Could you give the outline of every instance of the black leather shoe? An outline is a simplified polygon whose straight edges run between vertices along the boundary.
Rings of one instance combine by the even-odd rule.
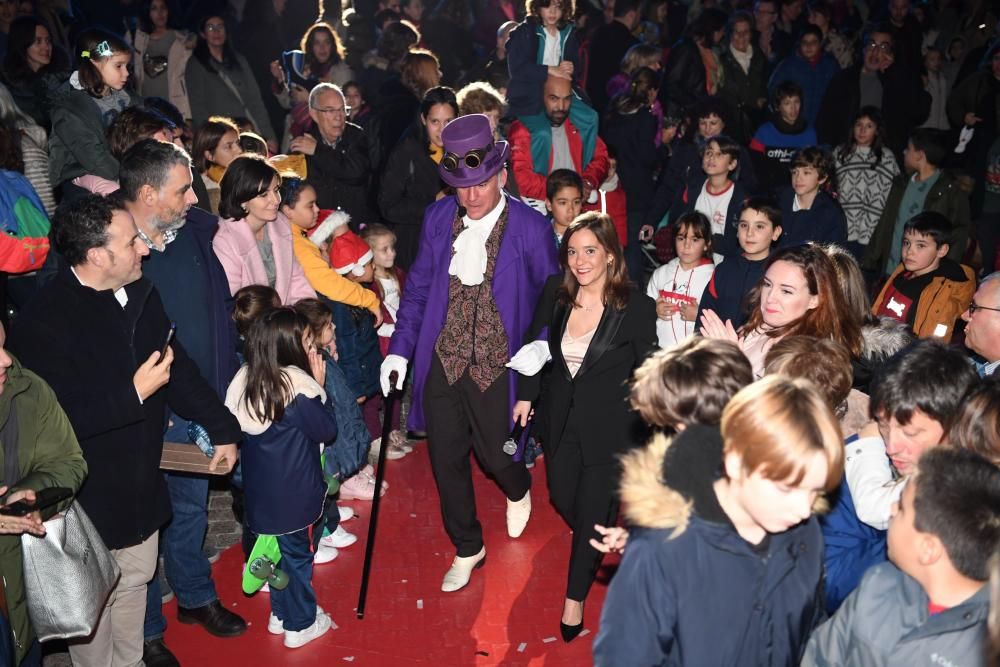
[[[560,622],[560,631],[563,641],[567,643],[571,642],[574,639],[581,633],[584,627],[582,622],[576,625],[570,625]]]
[[[190,624],[198,624],[202,626],[211,634],[218,637],[235,637],[243,634],[247,629],[247,624],[241,617],[223,607],[219,601],[216,600],[209,604],[198,608],[190,609],[178,607],[178,620],[183,623]]]
[[[180,667],[180,663],[165,645],[162,638],[144,641],[143,656],[143,662],[148,667]]]

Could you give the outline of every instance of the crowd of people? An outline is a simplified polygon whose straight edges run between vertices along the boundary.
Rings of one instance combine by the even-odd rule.
[[[0,665],[39,666],[41,650],[29,617],[20,547],[73,500],[42,506],[44,488],[68,488],[121,571],[89,635],[67,640],[74,665],[178,665],[165,642],[164,600],[177,596],[177,619],[220,637],[240,637],[248,623],[219,600],[206,547],[210,477],[160,469],[164,442],[195,444],[230,487],[246,560],[262,540],[275,539],[288,586],[269,586],[269,630],[293,650],[333,627],[312,585],[313,571],[358,540],[341,525],[355,515],[345,502],[381,496],[373,465],[426,447],[455,556],[440,590],[459,592],[487,560],[470,471],[472,453],[506,498],[509,538],[529,530],[533,501],[550,501],[572,532],[559,630],[566,643],[581,635],[588,594],[607,553],[621,552],[593,645],[595,665],[1000,664],[1000,11],[989,0],[525,0],[353,0],[125,0],[0,0],[0,268],[3,326],[0,330]],[[536,461],[546,466],[547,495],[531,489]],[[28,502],[24,517],[4,510]]]

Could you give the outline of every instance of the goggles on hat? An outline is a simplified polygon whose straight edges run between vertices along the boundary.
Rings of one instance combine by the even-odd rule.
[[[491,142],[483,148],[468,151],[463,157],[451,152],[447,152],[441,160],[441,165],[444,170],[450,172],[454,171],[463,165],[469,169],[476,169],[480,167],[483,161],[493,148],[495,143]]]

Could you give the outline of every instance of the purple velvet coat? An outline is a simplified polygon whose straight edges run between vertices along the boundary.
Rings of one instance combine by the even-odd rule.
[[[457,198],[447,197],[429,206],[425,211],[418,254],[409,272],[388,353],[405,357],[413,366],[413,404],[407,426],[412,430],[425,430],[422,396],[436,342],[446,320],[449,295],[449,267],[452,255],[452,229],[457,209]],[[508,223],[499,250],[492,286],[492,292],[506,331],[510,356],[516,353],[524,343],[523,337],[531,323],[536,305],[548,277],[560,270],[552,238],[552,229],[546,218],[513,197],[508,196]],[[509,400],[512,413],[518,376],[512,370],[509,374]]]

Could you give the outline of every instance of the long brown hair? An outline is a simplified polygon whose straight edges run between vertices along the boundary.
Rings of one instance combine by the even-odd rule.
[[[247,363],[247,381],[243,400],[249,413],[262,421],[276,422],[281,420],[285,409],[295,396],[293,385],[283,368],[294,365],[310,375],[311,370],[307,355],[302,344],[304,333],[310,328],[307,318],[291,307],[281,307],[266,312],[257,318],[250,327],[244,349]]]
[[[779,328],[768,330],[767,335],[772,338],[799,335],[806,335],[818,338],[829,338],[843,344],[850,352],[853,358],[858,358],[861,348],[860,323],[850,309],[838,281],[836,270],[833,263],[821,246],[814,242],[779,250],[770,256],[764,268],[764,275],[776,261],[784,261],[798,266],[803,272],[810,295],[817,296],[817,305],[795,320]],[[740,330],[742,336],[761,328],[764,323],[761,308],[761,290],[763,277],[748,295],[750,317]]]
[[[617,310],[622,310],[628,305],[630,284],[621,246],[611,216],[594,211],[580,215],[570,224],[561,242],[559,253],[560,262],[564,270],[564,279],[557,292],[557,300],[568,308],[575,306],[579,285],[568,263],[568,253],[569,241],[575,233],[586,229],[593,233],[602,247],[613,259],[608,268],[602,303]]]

